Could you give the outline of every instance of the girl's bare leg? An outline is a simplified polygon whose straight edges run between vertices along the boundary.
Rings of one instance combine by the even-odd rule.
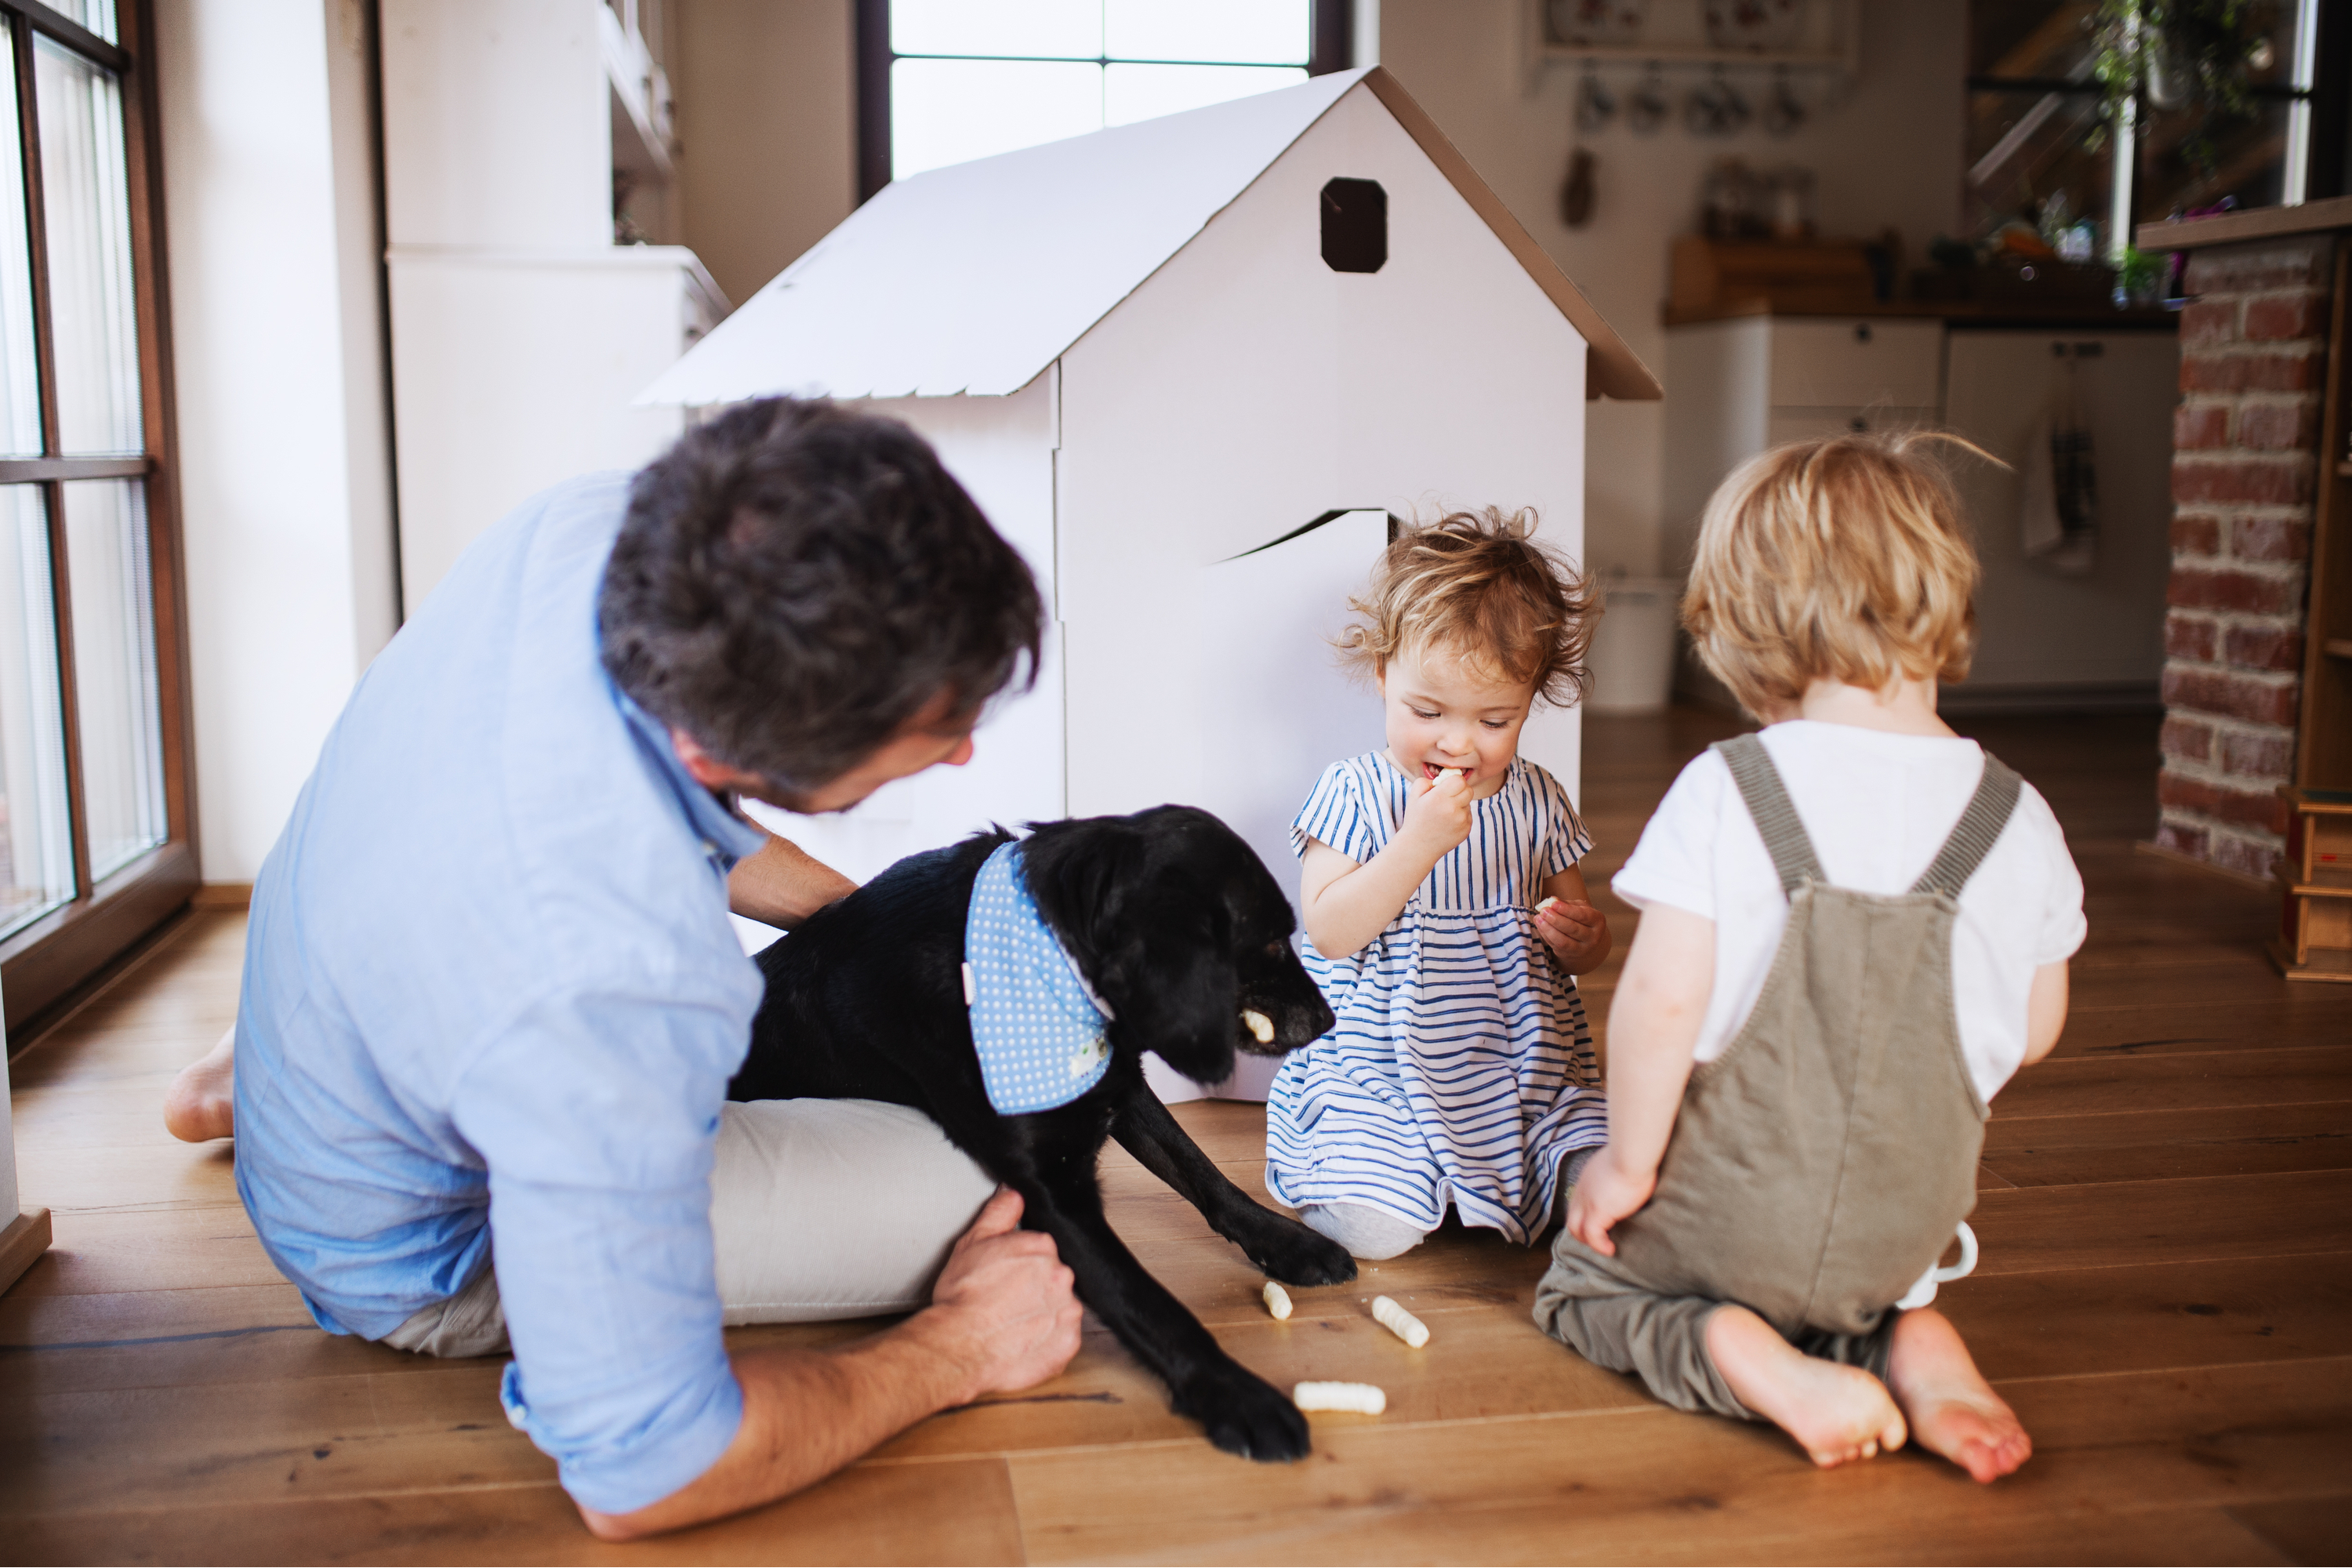
[[[2032,1440],[2011,1408],[1992,1391],[1977,1368],[1958,1331],[1943,1315],[1928,1308],[1902,1313],[1893,1331],[1888,1384],[1922,1446],[1966,1468],[1975,1480],[1985,1484],[2016,1470],[2032,1453]]]
[[[1706,1329],[1706,1349],[1733,1393],[1749,1409],[1773,1422],[1794,1437],[1817,1465],[1828,1468],[1899,1448],[1906,1438],[1906,1420],[1885,1384],[1864,1370],[1804,1355],[1749,1309],[1728,1304],[1714,1311]]]
[[[233,1087],[235,1030],[232,1026],[205,1056],[182,1070],[166,1092],[163,1113],[167,1131],[182,1141],[198,1142],[234,1135]]]

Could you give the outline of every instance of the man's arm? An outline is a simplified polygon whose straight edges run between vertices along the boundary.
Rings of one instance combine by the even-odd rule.
[[[728,878],[730,907],[734,913],[784,930],[792,930],[809,916],[856,889],[856,883],[813,858],[784,838],[771,835],[760,849],[738,861]]]
[[[893,1330],[826,1352],[772,1350],[737,1353],[730,1360],[743,1394],[742,1424],[722,1457],[695,1481],[646,1507],[618,1516],[580,1508],[589,1530],[603,1540],[622,1541],[685,1527],[764,1504],[818,1481],[923,1417],[992,1393],[1027,1387],[1060,1373],[1078,1349],[1081,1311],[1050,1237],[1019,1230],[1020,1195],[1001,1189],[957,1246],[934,1290],[933,1306]]]

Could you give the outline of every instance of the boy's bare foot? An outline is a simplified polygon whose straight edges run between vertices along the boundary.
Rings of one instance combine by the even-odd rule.
[[[182,1070],[168,1090],[163,1106],[165,1129],[181,1141],[197,1142],[233,1136],[234,1027],[203,1058]]]
[[[1928,1308],[1904,1312],[1895,1325],[1887,1382],[1922,1446],[1964,1468],[1979,1483],[1989,1483],[2017,1469],[2032,1453],[2031,1438],[2011,1408],[1994,1393],[1979,1372],[1958,1331],[1943,1315]]]
[[[1749,1309],[1729,1304],[1712,1313],[1706,1327],[1706,1348],[1740,1402],[1790,1433],[1818,1466],[1828,1468],[1900,1448],[1907,1436],[1904,1416],[1885,1385],[1864,1370],[1804,1355]]]

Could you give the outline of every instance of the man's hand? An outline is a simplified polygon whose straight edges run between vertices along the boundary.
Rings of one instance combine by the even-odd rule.
[[[1433,782],[1414,784],[1399,835],[1412,840],[1433,859],[1443,857],[1468,837],[1473,817],[1471,790],[1459,769],[1442,769]]]
[[[1558,899],[1549,900],[1535,910],[1538,931],[1567,973],[1582,974],[1598,966],[1611,952],[1612,939],[1605,915],[1588,900]]]
[[[936,1285],[929,1314],[942,1352],[965,1369],[970,1385],[957,1403],[968,1403],[987,1394],[1026,1388],[1061,1373],[1078,1350],[1083,1309],[1073,1294],[1073,1272],[1060,1261],[1051,1237],[1018,1228],[1024,1203],[1018,1193],[1001,1186],[955,1247]]]
[[[1016,1229],[1022,1207],[1018,1194],[1001,1189],[957,1244],[935,1288],[933,1306],[895,1328],[849,1344],[815,1352],[780,1347],[738,1350],[731,1358],[745,1402],[742,1424],[725,1454],[698,1479],[654,1504],[620,1516],[581,1508],[591,1532],[606,1541],[630,1540],[719,1517],[784,1496],[843,1468],[883,1440],[934,1412],[971,1402],[984,1394],[1029,1386],[1063,1370],[1078,1349],[1081,1310],[1050,1237]]]
[[[1615,1247],[1608,1233],[1614,1226],[1646,1204],[1655,1186],[1655,1169],[1639,1173],[1626,1172],[1618,1160],[1618,1144],[1609,1143],[1586,1164],[1570,1194],[1566,1229],[1601,1256],[1614,1256]]]

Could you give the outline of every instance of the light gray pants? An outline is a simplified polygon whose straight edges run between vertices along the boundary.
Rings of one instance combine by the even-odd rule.
[[[1534,1310],[1537,1322],[1597,1366],[1638,1376],[1655,1397],[1678,1409],[1755,1419],[1730,1388],[1706,1346],[1707,1321],[1727,1301],[1694,1294],[1667,1294],[1652,1290],[1618,1264],[1564,1232],[1554,1242],[1552,1265],[1539,1283]],[[1783,1336],[1808,1356],[1861,1368],[1884,1381],[1888,1372],[1893,1331],[1900,1311],[1890,1308],[1872,1333],[1855,1334],[1807,1327]]]
[[[995,1183],[918,1110],[875,1101],[801,1100],[729,1103],[722,1107],[711,1188],[717,1282],[727,1324],[833,1321],[908,1311],[923,1306],[953,1244],[995,1190]],[[494,1270],[487,1265],[457,1295],[418,1310],[381,1342],[398,1349],[448,1358],[504,1352],[508,1339]]]

